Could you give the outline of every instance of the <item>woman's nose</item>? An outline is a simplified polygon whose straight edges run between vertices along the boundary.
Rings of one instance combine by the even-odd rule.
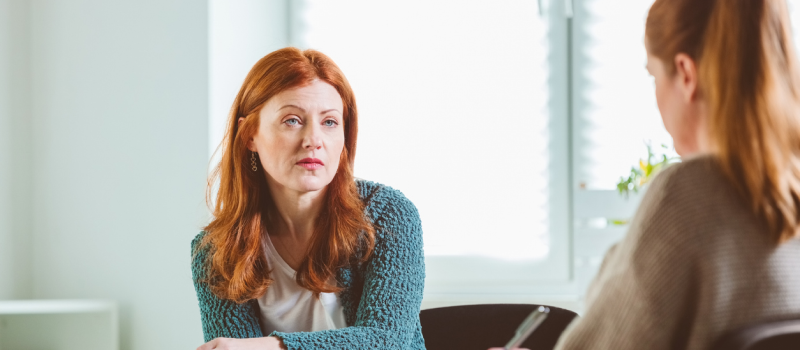
[[[303,141],[303,147],[308,150],[314,150],[321,149],[323,143],[322,141],[321,134],[317,127],[311,126],[313,127],[308,128]]]

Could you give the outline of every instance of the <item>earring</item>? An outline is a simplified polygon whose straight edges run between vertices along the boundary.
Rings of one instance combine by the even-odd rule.
[[[256,162],[256,157],[255,152],[251,152],[251,164],[252,168],[251,168],[253,172],[256,172],[258,169]]]

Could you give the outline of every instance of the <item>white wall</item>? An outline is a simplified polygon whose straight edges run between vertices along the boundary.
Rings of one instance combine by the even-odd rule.
[[[225,131],[225,124],[232,104],[247,74],[255,63],[268,53],[287,46],[289,41],[288,20],[288,0],[209,0],[209,125],[210,153],[213,153],[221,141]]]
[[[0,0],[0,211],[0,298],[103,298],[121,302],[121,349],[192,349],[203,343],[199,313],[190,273],[190,241],[207,219],[203,197],[208,154],[208,5],[206,1],[175,0],[112,1],[108,0]]]
[[[31,220],[30,213],[31,195],[31,184],[30,180],[32,159],[30,137],[31,133],[30,124],[29,78],[30,68],[28,64],[29,53],[28,36],[30,12],[28,2],[24,0],[0,0],[0,299],[25,298],[31,295]]]
[[[190,241],[209,218],[203,199],[209,151],[219,143],[228,109],[248,70],[260,57],[289,43],[287,26],[288,0],[195,1],[187,0],[0,0],[0,299],[49,298],[95,298],[117,300],[120,304],[121,349],[192,349],[203,343],[200,317],[190,271]]]

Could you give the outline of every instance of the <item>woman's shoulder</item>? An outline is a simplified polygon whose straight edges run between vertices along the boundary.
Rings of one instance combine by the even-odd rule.
[[[365,212],[374,222],[380,226],[389,226],[401,224],[405,225],[419,223],[419,214],[415,205],[400,191],[387,185],[363,179],[356,179],[356,183],[360,197],[365,206]]]
[[[400,191],[398,191],[387,185],[373,181],[368,180],[359,178],[355,178],[355,183],[359,193],[360,198],[365,204],[369,204],[376,199],[376,195],[381,194],[380,197],[384,197],[388,194],[396,195],[398,194],[404,197]],[[397,192],[396,194],[392,192]]]
[[[668,167],[657,176],[656,179],[667,183],[672,187],[697,183],[708,182],[719,183],[719,180],[723,178],[723,173],[718,162],[716,157],[711,155],[700,155],[684,159],[682,162],[674,164]]]
[[[404,265],[406,269],[411,262],[422,264],[423,248],[423,240],[421,220],[416,206],[400,191],[389,186],[366,180],[357,179],[357,184],[362,200],[365,205],[365,214],[372,222],[375,228],[375,247],[373,254],[380,260],[391,265]],[[424,266],[420,271],[424,275]]]
[[[205,264],[208,252],[208,247],[202,245],[203,238],[205,237],[206,233],[205,231],[201,231],[200,233],[195,236],[191,243],[191,264],[193,279],[197,281],[205,277],[206,272],[206,268]]]
[[[200,244],[205,236],[206,236],[206,231],[202,230],[204,231],[201,231],[195,236],[191,242],[192,253],[193,252],[194,253],[196,249],[200,246]]]
[[[416,212],[416,208],[412,202],[399,190],[384,184],[372,181],[361,179],[356,179],[356,183],[359,193],[360,198],[364,203],[366,207],[383,207],[388,205],[400,209],[406,209]]]
[[[655,242],[667,240],[671,246],[679,246],[678,242],[684,242],[688,246],[698,247],[702,245],[712,245],[719,236],[718,232],[727,230],[742,231],[751,231],[760,229],[758,221],[732,183],[725,175],[717,159],[713,156],[704,155],[687,159],[664,170],[651,183],[637,211],[635,221],[630,231],[643,234],[642,242]]]
[[[734,190],[730,182],[725,176],[716,158],[709,155],[703,155],[690,158],[676,164],[671,165],[662,171],[651,183],[643,200],[647,200],[668,205],[680,203],[683,210],[690,210],[700,208],[707,203],[721,200],[720,196],[729,197]],[[728,200],[733,198],[724,198]]]

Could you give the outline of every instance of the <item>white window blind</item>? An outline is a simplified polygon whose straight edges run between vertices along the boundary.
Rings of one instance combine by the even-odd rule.
[[[553,86],[565,87],[564,76],[557,77],[551,62],[565,56],[560,52],[553,52],[551,38],[555,35],[534,1],[509,0],[495,1],[414,0],[389,2],[362,0],[309,0],[294,8],[296,46],[320,50],[330,56],[346,74],[356,94],[359,111],[359,137],[355,176],[384,183],[403,191],[419,209],[423,224],[429,282],[449,280],[474,284],[478,275],[480,281],[568,278],[567,159],[565,114],[556,117],[556,102],[566,99],[552,96]]]
[[[796,51],[798,47],[800,47],[800,0],[788,0],[787,3],[789,9],[792,25],[794,37],[793,36]]]
[[[630,168],[647,155],[646,142],[660,152],[662,143],[672,150],[672,140],[664,127],[656,104],[653,81],[646,69],[646,53],[644,45],[644,34],[646,17],[653,0],[583,0],[577,1],[577,14],[574,23],[574,52],[576,83],[574,87],[575,105],[575,154],[575,185],[580,188],[595,189],[614,189],[621,176],[629,174]]]
[[[647,61],[644,39],[646,17],[653,0],[575,0],[575,16],[572,21],[573,79],[571,88],[573,99],[573,184],[573,271],[579,294],[583,294],[598,270],[608,248],[624,236],[628,226],[612,223],[631,219],[638,204],[639,196],[622,197],[615,189],[620,177],[629,175],[631,168],[648,155],[646,143],[650,143],[658,152],[664,151],[659,145],[672,146],[671,138],[664,128],[655,99],[654,84],[645,67]]]

